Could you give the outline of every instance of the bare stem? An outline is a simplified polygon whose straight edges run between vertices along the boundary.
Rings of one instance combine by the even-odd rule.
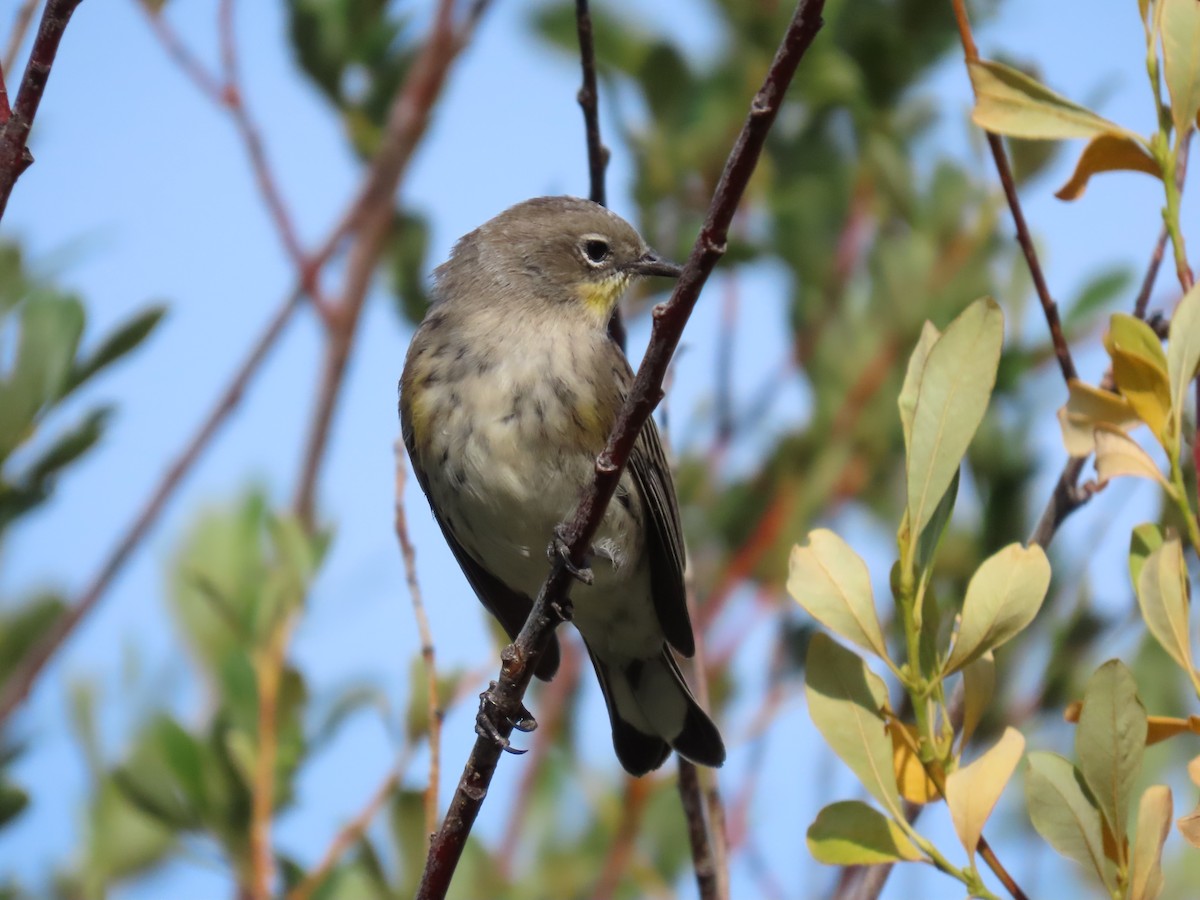
[[[595,476],[562,531],[570,560],[577,567],[586,564],[588,549],[640,430],[661,398],[663,378],[705,281],[724,252],[728,228],[797,67],[820,27],[823,0],[801,0],[728,160],[698,238],[669,301],[655,310],[650,344],[605,449],[596,461]],[[481,709],[501,736],[509,736],[536,663],[551,639],[555,628],[569,615],[568,589],[572,580],[564,560],[555,562],[517,639],[503,651],[500,675]],[[444,898],[468,836],[480,810],[502,752],[498,741],[482,736],[476,740],[443,824],[433,840],[418,898]]]
[[[250,851],[250,896],[255,900],[269,900],[274,866],[271,836],[275,789],[275,778],[278,738],[278,699],[290,629],[290,620],[284,619],[274,626],[256,660],[256,670],[258,694],[258,738],[251,795]]]
[[[16,181],[34,160],[26,148],[29,134],[48,81],[59,44],[71,17],[81,0],[48,0],[39,27],[21,83],[12,106],[11,115],[0,129],[0,218],[2,218]]]
[[[601,205],[607,205],[606,196],[605,174],[610,155],[608,148],[604,146],[601,136],[598,111],[598,95],[592,21],[589,12],[588,0],[576,0],[576,18],[582,73],[582,85],[577,96],[584,117],[589,169],[590,199]]]
[[[443,712],[439,704],[435,649],[429,619],[425,609],[416,572],[415,549],[408,531],[404,501],[404,491],[406,480],[405,453],[403,443],[397,440],[394,450],[395,460],[395,516],[394,527],[404,564],[406,581],[421,643],[420,651],[426,673],[430,761],[428,785],[424,796],[425,810],[425,833],[430,836],[437,828],[438,798],[438,786],[440,775],[440,740]]]

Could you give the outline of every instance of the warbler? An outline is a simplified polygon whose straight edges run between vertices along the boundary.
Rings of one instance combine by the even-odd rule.
[[[512,638],[520,631],[548,571],[547,554],[558,524],[575,509],[634,378],[630,364],[606,328],[629,282],[643,276],[679,277],[680,269],[656,255],[631,225],[604,207],[584,199],[562,196],[530,199],[507,210],[458,240],[448,261],[435,270],[431,306],[410,346],[399,387],[402,434],[417,478],[448,544],[479,599]],[[696,763],[720,767],[726,755],[720,733],[688,689],[672,653],[692,657],[695,645],[685,597],[683,535],[671,473],[653,420],[646,422],[592,546],[590,581],[572,587],[573,619],[589,651],[608,708],[617,758],[627,771],[638,776],[660,767],[672,749]],[[539,662],[535,675],[549,681],[560,662],[557,639]]]

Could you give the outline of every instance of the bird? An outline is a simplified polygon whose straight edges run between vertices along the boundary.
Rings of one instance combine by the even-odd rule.
[[[609,335],[608,322],[631,281],[650,276],[678,277],[681,269],[653,252],[632,225],[602,205],[580,198],[552,195],[519,202],[456,241],[448,260],[434,270],[430,306],[410,345],[399,386],[402,436],[417,480],[446,541],[477,597],[512,639],[518,634],[548,573],[547,552],[555,547],[556,526],[575,508],[635,377],[623,350]],[[675,488],[660,436],[652,419],[645,423],[591,547],[591,566],[571,591],[574,621],[590,656],[609,712],[616,758],[628,773],[639,776],[660,768],[672,750],[695,763],[718,768],[725,760],[725,748],[718,728],[695,700],[674,656],[691,657],[696,649],[684,584],[685,548]],[[548,681],[559,666],[560,650],[555,637],[534,671]]]

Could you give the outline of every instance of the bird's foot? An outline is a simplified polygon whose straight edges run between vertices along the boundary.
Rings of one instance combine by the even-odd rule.
[[[566,540],[564,527],[560,524],[554,529],[554,536],[547,552],[551,561],[561,560],[566,570],[575,578],[582,583],[589,586],[594,583],[594,575],[590,567],[585,566],[581,567],[574,564],[571,558],[570,550]]]
[[[479,695],[481,703],[477,714],[475,728],[476,734],[490,740],[505,752],[522,756],[527,750],[513,747],[508,737],[502,734],[494,718],[499,712],[499,703],[492,693],[497,687],[497,682],[491,681],[488,689]],[[519,704],[517,714],[510,718],[505,716],[505,722],[513,729],[526,733],[533,731],[538,726],[536,721],[523,704]]]

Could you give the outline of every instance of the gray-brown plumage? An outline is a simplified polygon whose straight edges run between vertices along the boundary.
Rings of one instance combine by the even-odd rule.
[[[400,409],[404,439],[418,479],[446,539],[476,594],[512,637],[518,632],[548,571],[546,549],[556,525],[574,508],[634,377],[625,356],[607,334],[607,321],[631,277],[678,274],[678,269],[658,259],[628,222],[590,201],[551,196],[520,203],[459,240],[448,262],[436,269],[432,307],[413,340],[402,377]],[[692,697],[671,654],[693,655],[694,645],[683,580],[684,548],[675,492],[657,429],[647,422],[593,544],[593,584],[573,587],[574,621],[586,643],[607,701],[618,759],[628,771],[640,775],[660,766],[672,748],[698,763],[720,766],[726,754],[718,731]],[[559,662],[557,641],[538,666],[537,676],[550,679]]]

